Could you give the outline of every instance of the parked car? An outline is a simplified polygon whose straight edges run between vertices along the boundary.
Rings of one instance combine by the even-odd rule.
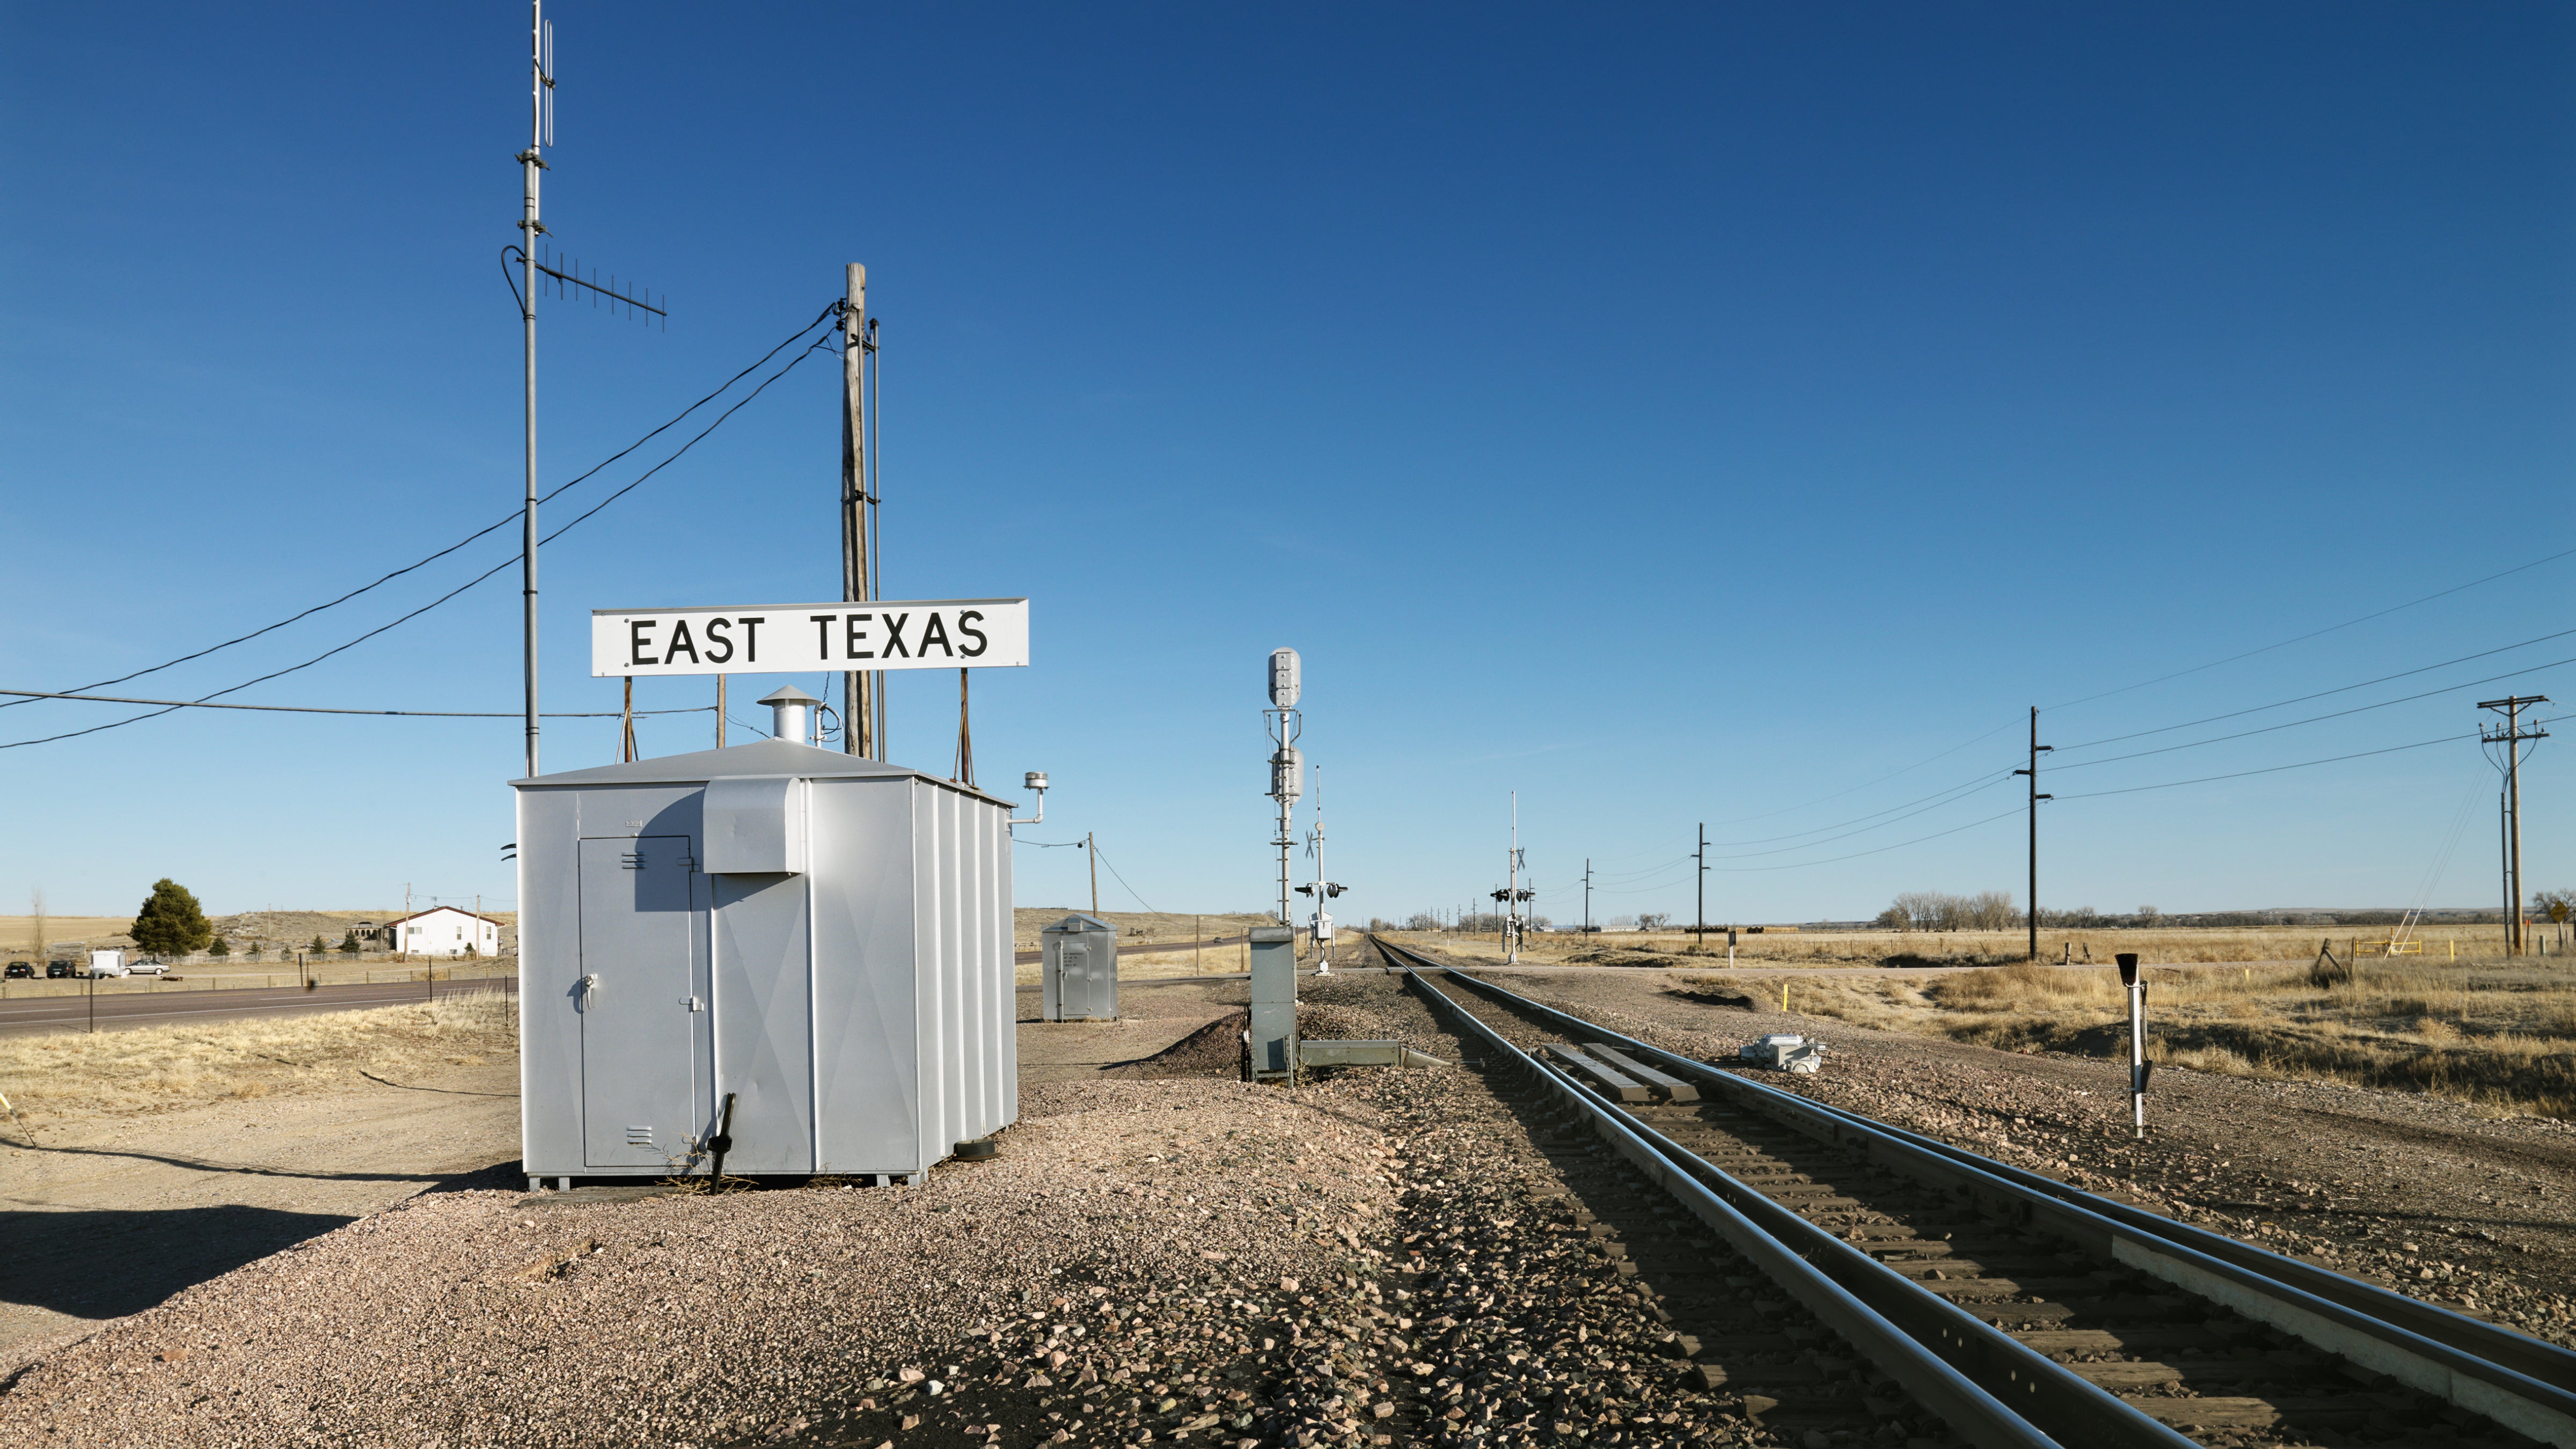
[[[164,975],[171,969],[166,961],[156,958],[149,958],[144,960],[127,963],[126,968],[132,975]]]
[[[14,961],[8,963],[5,970],[5,976],[9,979],[31,979],[35,976],[32,963],[24,961]]]
[[[54,960],[48,962],[45,974],[47,979],[56,979],[77,978],[79,973],[74,962],[67,960]]]

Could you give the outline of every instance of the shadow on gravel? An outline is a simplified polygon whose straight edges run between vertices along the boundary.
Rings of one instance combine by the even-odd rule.
[[[9,1244],[10,1271],[0,1278],[0,1300],[44,1308],[80,1318],[103,1319],[140,1312],[187,1288],[351,1222],[348,1216],[227,1205],[162,1211],[52,1211],[0,1213],[0,1240]]]
[[[1667,988],[1664,994],[1677,999],[1709,1006],[1750,1011],[1756,1008],[1757,1001],[1749,994],[1712,987],[1689,988]]]

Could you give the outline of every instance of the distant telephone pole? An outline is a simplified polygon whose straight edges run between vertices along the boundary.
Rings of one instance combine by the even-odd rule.
[[[2503,712],[2505,719],[2504,729],[2481,728],[2481,743],[2502,743],[2505,747],[2503,764],[2506,780],[2503,802],[2507,937],[2507,955],[2522,955],[2526,946],[2522,904],[2526,894],[2520,852],[2521,840],[2518,768],[2523,742],[2547,737],[2547,732],[2536,725],[2526,732],[2519,724],[2519,712],[2525,706],[2550,702],[2546,696],[2517,696],[2479,703],[2478,708]]]
[[[1592,867],[1586,857],[1584,879],[1584,897],[1583,934],[1590,935],[1589,901],[1592,883]]]
[[[2037,847],[2036,806],[2039,801],[2053,799],[2053,795],[2037,792],[2037,753],[2053,751],[2053,747],[2040,744],[2037,739],[2037,707],[2030,707],[2029,763],[2027,768],[2013,771],[2015,775],[2027,776],[2029,781],[2028,862],[2028,961],[2038,960],[2038,921],[2036,851]]]
[[[1698,827],[1698,847],[1696,853],[1698,867],[1695,878],[1697,885],[1697,903],[1695,907],[1695,933],[1698,944],[1705,946],[1705,876],[1707,872],[1705,826],[1703,821]]]
[[[1086,855],[1088,859],[1091,897],[1091,914],[1096,920],[1099,916],[1099,910],[1097,886],[1097,858],[1093,834],[1087,832],[1085,838]]]

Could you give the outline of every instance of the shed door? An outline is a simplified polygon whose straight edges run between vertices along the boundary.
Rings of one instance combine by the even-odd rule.
[[[709,1071],[695,868],[687,836],[585,839],[580,842],[581,948],[585,990],[580,993],[585,1163],[595,1167],[678,1167],[702,1129],[698,1098]]]

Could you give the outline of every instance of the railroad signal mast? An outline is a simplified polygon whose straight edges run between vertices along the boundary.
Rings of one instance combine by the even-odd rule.
[[[2502,861],[2507,955],[2524,955],[2526,948],[2523,903],[2525,896],[2521,857],[2520,805],[2518,765],[2526,751],[2522,742],[2547,738],[2547,732],[2536,724],[2525,728],[2518,719],[2523,707],[2550,702],[2546,696],[2517,696],[2479,703],[2478,708],[2503,713],[2504,725],[2481,727],[2481,745],[2503,745],[2500,767],[2506,776],[2500,806],[2503,835]]]
[[[1307,837],[1307,848],[1314,861],[1315,878],[1311,884],[1298,886],[1297,893],[1312,896],[1312,936],[1317,950],[1319,975],[1329,975],[1329,953],[1333,938],[1333,928],[1329,908],[1330,900],[1345,891],[1346,886],[1326,880],[1324,872],[1323,849],[1325,830],[1321,801],[1321,765],[1316,770],[1315,824]]]
[[[1274,650],[1268,660],[1268,691],[1271,707],[1263,712],[1267,729],[1275,747],[1271,759],[1271,797],[1277,804],[1277,828],[1273,843],[1277,853],[1278,915],[1281,925],[1294,927],[1290,909],[1290,851],[1294,843],[1291,818],[1293,806],[1302,793],[1302,756],[1294,744],[1302,731],[1302,716],[1296,706],[1301,694],[1301,667],[1298,653],[1290,647]]]

